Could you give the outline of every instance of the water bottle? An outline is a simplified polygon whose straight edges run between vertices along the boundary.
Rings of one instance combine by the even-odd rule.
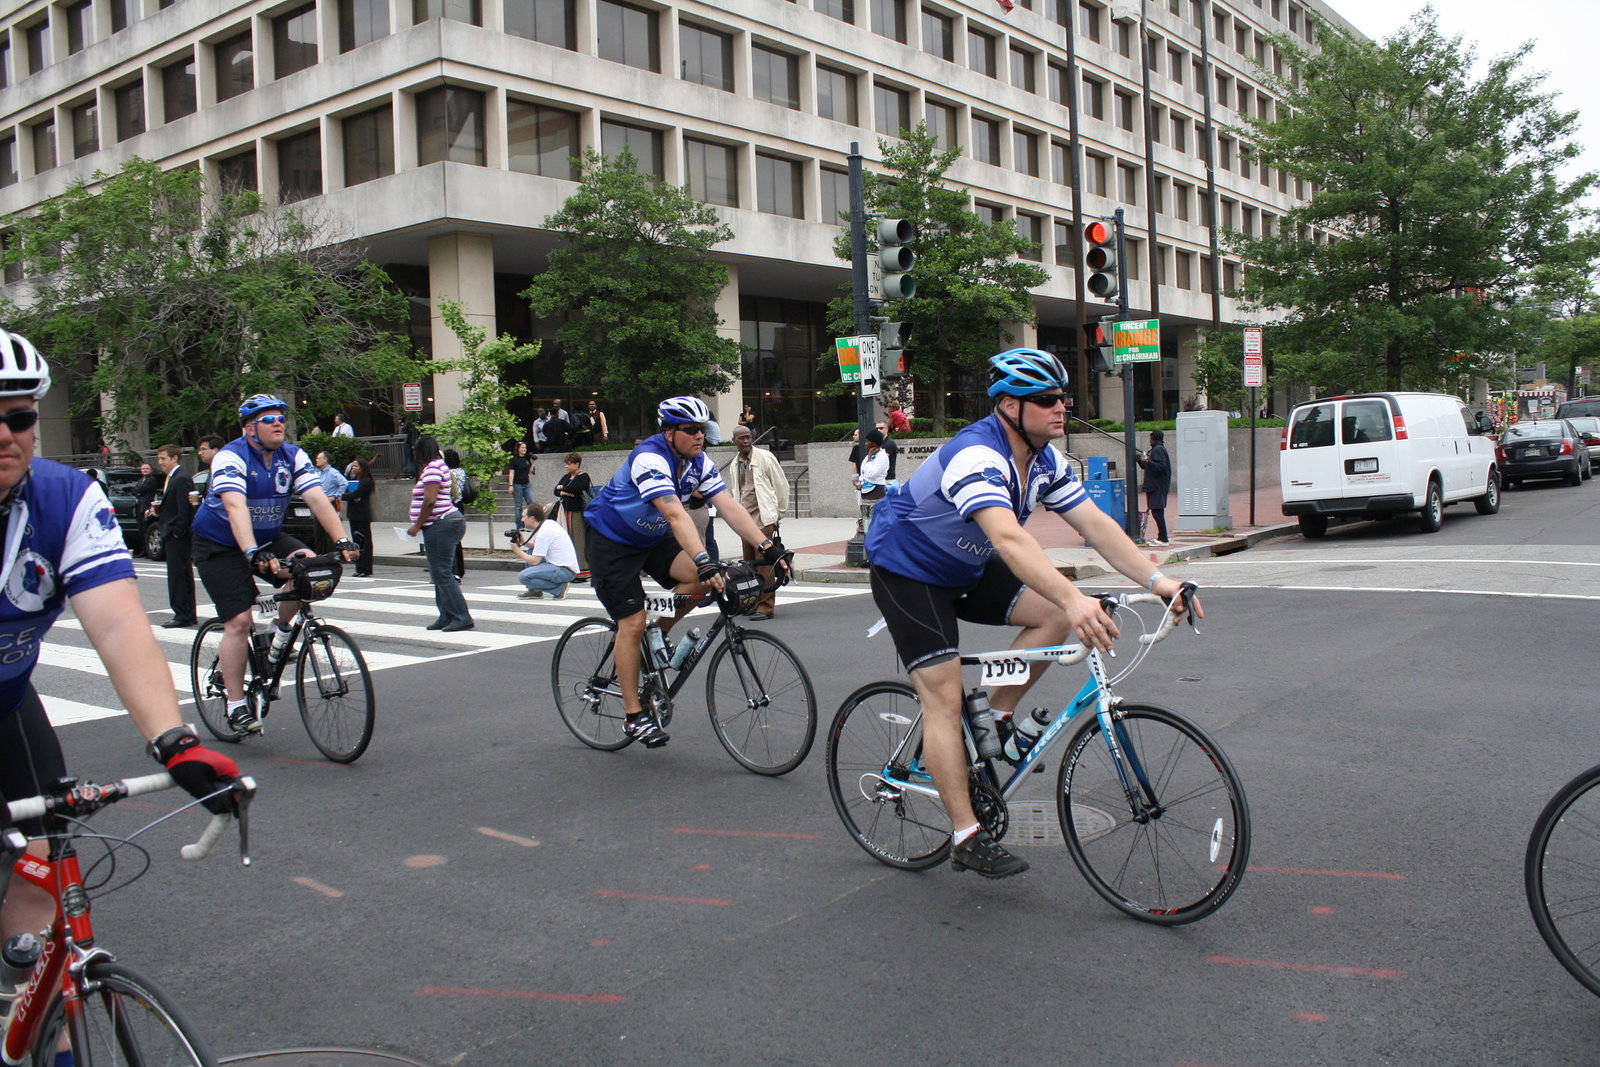
[[[681,669],[701,636],[703,631],[698,627],[693,627],[680,641],[671,656],[670,665],[672,669]]]
[[[966,695],[966,708],[980,759],[989,760],[1000,758],[1003,752],[986,691],[976,687]]]
[[[11,936],[0,948],[0,1015],[4,1012],[26,983],[43,951],[43,942],[32,933],[22,932]]]
[[[1020,760],[1034,745],[1053,717],[1053,713],[1048,708],[1040,707],[1027,714],[1014,714],[1012,718],[1013,732],[1005,747],[1007,757],[1013,760]]]
[[[289,645],[292,634],[292,629],[284,629],[278,626],[274,626],[268,657],[270,663],[276,664],[284,655]]]
[[[670,656],[663,633],[657,625],[647,626],[646,641],[651,666],[658,669],[667,667],[670,661]]]
[[[263,659],[270,654],[270,636],[267,630],[251,629],[250,638],[252,652],[259,659]]]

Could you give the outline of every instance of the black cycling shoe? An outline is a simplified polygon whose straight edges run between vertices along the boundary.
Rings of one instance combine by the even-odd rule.
[[[247,703],[232,710],[227,717],[229,728],[238,733],[260,732],[263,728],[255,711]]]
[[[992,840],[987,831],[981,829],[952,847],[951,858],[952,869],[956,871],[972,870],[986,878],[997,879],[1019,874],[1029,869],[1029,863],[1008,852],[1004,847]]]
[[[642,743],[648,748],[657,748],[669,742],[669,735],[657,725],[653,719],[646,715],[638,715],[625,718],[624,731],[627,736]]]

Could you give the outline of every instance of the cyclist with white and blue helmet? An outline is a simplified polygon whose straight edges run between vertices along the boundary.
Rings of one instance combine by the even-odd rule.
[[[1029,866],[992,840],[980,826],[970,800],[965,743],[961,732],[962,684],[958,654],[958,620],[1022,628],[1012,648],[1058,644],[1073,638],[1105,650],[1118,631],[1098,603],[1061,575],[1024,525],[1037,505],[1059,515],[1124,576],[1166,598],[1176,596],[1181,584],[1162,575],[1113,520],[1090,501],[1062,453],[1049,443],[1064,433],[1067,371],[1053,354],[1018,347],[991,358],[989,396],[995,399],[994,414],[961,430],[919,467],[898,492],[878,502],[866,541],[872,592],[922,703],[925,758],[953,825],[952,867],[995,879],[1022,872]],[[994,690],[990,702],[1007,733],[1010,714],[1046,664],[1035,664],[1027,683]]]
[[[347,562],[357,559],[357,547],[345,537],[341,521],[323,490],[320,474],[304,451],[285,441],[288,402],[267,393],[245,398],[238,410],[242,434],[213,454],[205,496],[192,521],[192,552],[196,568],[225,628],[218,655],[227,695],[227,714],[230,725],[237,731],[259,730],[261,725],[245,700],[243,682],[252,611],[258,592],[253,576],[258,573],[280,587],[289,579],[282,559],[312,554],[310,548],[281,531],[291,495],[299,494]],[[296,600],[280,603],[278,627],[287,632],[300,605]]]
[[[641,711],[638,695],[640,644],[647,624],[642,574],[648,574],[663,587],[690,594],[723,585],[717,564],[711,560],[685,504],[695,492],[715,506],[719,515],[743,540],[756,547],[768,565],[777,565],[786,550],[777,538],[766,538],[760,526],[728,491],[717,468],[704,453],[706,424],[712,418],[708,406],[695,396],[678,396],[662,401],[657,409],[662,431],[639,444],[619,470],[585,508],[587,559],[596,596],[616,624],[615,659],[626,714],[625,731],[651,749],[667,742],[669,736]],[[676,618],[661,623],[669,631]]]

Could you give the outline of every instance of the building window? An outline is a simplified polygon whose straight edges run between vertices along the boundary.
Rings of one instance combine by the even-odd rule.
[[[907,23],[905,11],[905,0],[870,0],[872,31],[902,43],[907,41]]]
[[[752,91],[755,97],[790,109],[799,109],[799,62],[796,56],[757,45],[752,47],[751,59]]]
[[[24,33],[28,57],[29,74],[37,74],[49,64],[49,25],[47,21],[41,21],[25,28]]]
[[[1180,85],[1184,83],[1186,61],[1187,57],[1182,50],[1168,48],[1169,72],[1171,80]]]
[[[392,104],[385,104],[377,108],[343,119],[342,126],[344,149],[344,183],[347,187],[395,174],[394,126]]]
[[[1237,85],[1237,104],[1236,109],[1242,117],[1248,117],[1252,95],[1251,87],[1240,81]]]
[[[973,209],[981,224],[991,226],[997,225],[1004,220],[1004,209],[999,205],[984,202],[976,201]]]
[[[803,217],[803,186],[802,165],[799,161],[783,159],[756,153],[757,209],[762,212],[798,218]]]
[[[910,128],[910,92],[890,85],[875,82],[873,93],[876,127],[877,132],[892,137],[900,137],[902,132]]]
[[[253,147],[246,151],[218,161],[218,174],[220,189],[224,195],[236,195],[246,192],[259,192],[256,152]]]
[[[316,9],[314,4],[309,4],[273,19],[275,78],[281,79],[317,63]]]
[[[1186,183],[1173,182],[1173,216],[1179,220],[1187,222],[1190,218],[1190,195],[1192,187]]]
[[[81,158],[99,150],[98,113],[97,104],[92,100],[71,109],[71,117],[74,147],[74,158]]]
[[[581,154],[578,114],[552,108],[513,100],[508,102],[508,134],[509,166],[511,170],[549,177],[577,180],[579,176],[578,158]]]
[[[1047,90],[1050,100],[1065,107],[1068,103],[1069,99],[1070,74],[1069,69],[1052,62],[1047,65]]]
[[[389,0],[338,0],[339,50],[344,53],[387,36],[390,31]],[[511,10],[507,10],[507,32],[513,32]],[[508,8],[514,5],[508,0]]]
[[[197,109],[197,102],[194,59],[191,57],[161,68],[165,122],[170,122],[194,113]]]
[[[1223,288],[1224,292],[1231,295],[1237,292],[1239,286],[1238,275],[1238,265],[1231,261],[1223,260]]]
[[[1139,202],[1139,188],[1141,183],[1140,168],[1131,165],[1119,163],[1117,168],[1118,172],[1118,197],[1121,202],[1136,206]]]
[[[1053,234],[1055,263],[1062,265],[1071,265],[1074,261],[1074,255],[1071,242],[1071,230],[1070,223],[1061,219],[1055,219],[1053,223]]]
[[[8,87],[11,83],[10,65],[12,52],[9,36],[0,35],[0,88]]]
[[[683,80],[730,92],[734,89],[732,41],[731,36],[685,22],[680,24],[680,76]]]
[[[145,132],[144,86],[142,80],[115,89],[113,93],[116,117],[116,135],[119,142]]]
[[[8,186],[14,184],[19,180],[18,165],[17,138],[13,135],[0,140],[0,187]]]
[[[1052,140],[1051,145],[1051,162],[1053,179],[1058,183],[1069,186],[1073,184],[1071,147],[1068,143]]]
[[[973,114],[972,119],[972,137],[971,152],[972,158],[980,162],[996,165],[1000,165],[1000,121]]]
[[[850,209],[849,180],[848,172],[822,166],[819,171],[822,217],[823,222],[831,224],[844,224],[841,215],[848,217]]]
[[[857,87],[856,75],[818,63],[816,76],[818,113],[820,117],[858,126]]]
[[[133,19],[132,11],[133,5],[133,0],[109,0],[111,29],[114,34],[126,29]]]
[[[1187,134],[1189,122],[1185,116],[1174,114],[1172,118],[1172,146],[1177,152],[1187,152]]]
[[[660,131],[626,124],[609,120],[601,120],[601,151],[606,158],[616,159],[626,150],[630,152],[637,162],[638,171],[660,180],[664,173],[663,150],[663,139]]]
[[[1114,40],[1114,46],[1117,53],[1126,58],[1131,58],[1133,47],[1132,43],[1134,34],[1132,23],[1127,21],[1115,21],[1112,23]]]
[[[1167,285],[1167,259],[1171,251],[1169,247],[1158,243],[1156,247],[1156,251],[1153,262],[1155,279],[1155,284],[1159,286]]]
[[[486,145],[484,133],[484,114],[485,98],[483,92],[452,86],[443,87],[416,94],[416,109],[419,165],[450,161],[482,166],[486,164]]]
[[[958,112],[955,106],[938,102],[930,97],[925,101],[925,116],[929,132],[934,136],[936,149],[942,152],[959,145],[957,125]]]
[[[1034,55],[1022,49],[1013,47],[1009,50],[1011,79],[1013,85],[1030,93],[1036,92],[1034,69]]]
[[[1192,272],[1193,268],[1193,254],[1189,252],[1178,251],[1175,258],[1175,279],[1177,288],[1188,290],[1193,288]]]
[[[1141,242],[1129,238],[1125,243],[1126,255],[1124,261],[1126,267],[1127,275],[1130,280],[1139,280],[1141,276],[1140,270],[1141,248]]]
[[[318,130],[313,129],[301,134],[281,139],[277,143],[279,192],[280,203],[290,203],[322,194],[323,186],[320,134]]]
[[[22,280],[23,274],[21,263],[7,261],[4,267],[3,280],[7,283],[16,282]],[[8,257],[17,244],[17,240],[15,234],[9,231],[0,235],[0,258]]]
[[[43,173],[57,166],[57,158],[55,138],[55,120],[51,118],[32,126],[31,131],[35,173]]]
[[[598,53],[601,58],[660,73],[660,51],[656,12],[638,8],[612,0],[597,0]]]
[[[1232,139],[1222,136],[1218,141],[1218,166],[1223,169],[1231,169],[1233,164],[1233,149],[1234,143]]]
[[[1018,172],[1032,176],[1039,177],[1038,137],[1032,133],[1013,127],[1013,143],[1014,165]]]
[[[967,36],[968,42],[968,64],[971,69],[992,78],[998,77],[996,46],[996,39],[988,34],[975,29],[969,29]]]
[[[953,19],[924,8],[921,15],[922,47],[924,51],[937,57],[949,61],[954,61],[954,28]]]
[[[1084,183],[1086,191],[1095,195],[1108,196],[1108,169],[1109,161],[1105,156],[1085,152]]]
[[[464,22],[473,25],[482,26],[481,0],[413,0],[413,23],[420,23],[433,19],[447,19]]]
[[[1102,9],[1098,5],[1080,0],[1079,7],[1079,31],[1082,36],[1093,42],[1097,43],[1101,42],[1101,19]]]
[[[90,0],[83,0],[64,9],[67,39],[67,50],[69,55],[80,52],[93,42],[93,24],[92,5]]]
[[[1114,94],[1115,122],[1119,128],[1129,131],[1135,130],[1136,99],[1132,94],[1116,90]]]
[[[1096,119],[1105,119],[1104,99],[1105,95],[1105,83],[1085,75],[1083,83],[1081,106],[1084,113]]]
[[[254,86],[253,52],[251,34],[247,31],[214,46],[215,71],[217,100],[221,101],[251,90]]]
[[[1020,259],[1036,262],[1042,262],[1043,227],[1044,221],[1042,217],[1019,212],[1015,219],[1017,231],[1026,240],[1030,242],[1030,246],[1018,254]]]
[[[737,148],[685,137],[685,163],[689,195],[710,203],[734,207],[739,206]]]
[[[854,0],[813,0],[813,9],[823,14],[848,23],[854,23]]]

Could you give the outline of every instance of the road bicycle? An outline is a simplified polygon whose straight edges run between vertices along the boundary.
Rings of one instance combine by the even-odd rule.
[[[294,685],[302,720],[312,742],[328,760],[350,764],[364,753],[370,742],[375,724],[375,695],[370,673],[361,651],[349,634],[317,617],[311,605],[332,595],[343,573],[339,555],[333,554],[287,560],[291,580],[284,591],[259,597],[256,607],[264,617],[274,618],[282,601],[300,602],[285,652],[275,663],[269,654],[274,624],[252,627],[245,664],[244,695],[257,720],[254,730],[236,730],[228,721],[226,692],[219,661],[224,622],[215,618],[202,625],[191,648],[191,679],[196,704],[203,724],[219,740],[236,743],[257,730],[280,693],[280,683],[290,661],[294,663]]]
[[[1525,889],[1530,909],[1539,932],[1558,961],[1591,992],[1600,995],[1600,764],[1578,775],[1559,790],[1538,816],[1525,855]]]
[[[1129,664],[1113,677],[1101,652],[1074,644],[961,655],[961,664],[981,667],[981,686],[1017,685],[1027,680],[1033,663],[1088,663],[1090,678],[1018,758],[980,758],[969,714],[962,717],[969,757],[972,800],[980,822],[997,841],[1009,827],[1008,804],[1060,740],[1067,742],[1056,785],[1056,812],[1072,859],[1092,887],[1114,907],[1138,919],[1168,926],[1194,921],[1216,911],[1236,889],[1246,867],[1250,842],[1250,817],[1242,785],[1226,756],[1207,734],[1180,714],[1154,705],[1129,703],[1113,691],[1178,623],[1171,604],[1146,592],[1098,596],[1120,623],[1136,618],[1140,629],[1138,650]],[[852,693],[838,710],[826,735],[827,775],[835,808],[856,842],[881,863],[919,871],[940,864],[949,856],[951,825],[922,757],[921,707],[913,686],[899,680],[868,683]],[[1152,632],[1134,606],[1161,605],[1164,616]],[[1015,741],[1021,737],[1008,722],[1003,732]],[[1187,601],[1195,587],[1187,582],[1179,595]]]
[[[812,745],[818,720],[812,683],[796,654],[776,636],[742,627],[737,617],[751,613],[762,596],[786,583],[786,577],[765,586],[755,568],[747,564],[724,565],[724,592],[695,594],[653,593],[646,597],[647,625],[641,651],[640,703],[662,729],[671,721],[676,698],[703,657],[710,656],[706,682],[706,701],[713,729],[720,743],[739,764],[756,774],[782,775],[801,765]],[[580,741],[599,750],[619,750],[634,741],[624,731],[624,709],[613,656],[616,626],[609,618],[589,617],[574,622],[559,638],[552,661],[553,694],[562,720]],[[657,618],[711,600],[720,611],[707,633],[684,635],[672,660]],[[784,555],[785,569],[793,554]]]
[[[13,825],[0,838],[0,850],[13,875],[51,894],[57,907],[49,928],[38,934],[40,953],[25,983],[21,983],[8,1020],[0,1020],[0,1061],[30,1067],[51,1067],[64,1037],[78,1067],[215,1067],[218,1063],[179,1006],[155,984],[100,945],[91,922],[89,901],[131,884],[149,868],[150,854],[134,839],[200,801],[164,815],[126,837],[91,832],[86,822],[90,815],[114,802],[174,787],[170,774],[159,773],[101,785],[60,778],[42,795],[9,803],[11,820],[39,818],[50,850],[45,858],[24,854],[28,839]],[[234,815],[214,814],[197,842],[179,849],[184,859],[202,860],[218,845]],[[257,787],[245,776],[217,791],[236,793],[242,862],[249,863],[246,812]],[[106,851],[84,870],[79,860],[78,845],[91,840]],[[119,873],[119,854],[131,849],[136,870],[130,875]]]

